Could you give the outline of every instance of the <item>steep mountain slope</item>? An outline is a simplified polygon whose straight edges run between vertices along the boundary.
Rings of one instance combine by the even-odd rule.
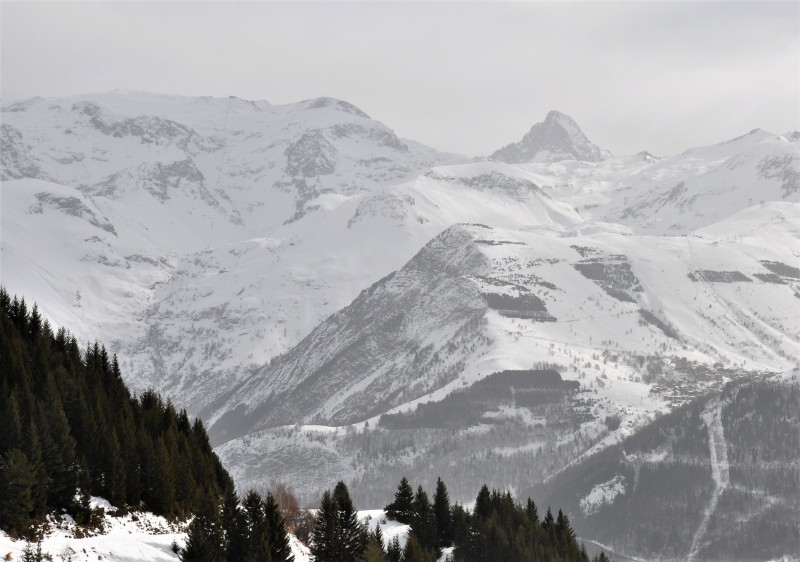
[[[672,560],[764,560],[796,555],[800,533],[796,515],[800,507],[797,428],[800,393],[796,379],[793,383],[759,382],[728,386],[724,391],[706,396],[654,422],[629,439],[598,454],[561,473],[534,492],[547,503],[563,502],[572,522],[589,538],[609,545],[614,551],[649,559]]]
[[[412,182],[342,199],[335,206],[279,228],[267,238],[254,239],[188,255],[177,263],[169,280],[154,289],[155,304],[145,312],[145,322],[153,327],[137,345],[124,350],[133,368],[169,392],[189,397],[199,410],[256,368],[295,345],[326,317],[351,303],[360,291],[403,265],[431,238],[455,222],[489,220],[496,224],[518,227],[543,227],[564,228],[582,221],[572,208],[549,198],[531,182],[527,174],[501,163],[477,163],[433,168]]]
[[[167,279],[172,267],[171,256],[142,243],[140,238],[122,239],[115,224],[91,197],[75,189],[40,180],[20,179],[2,182],[2,208],[0,272],[3,283],[10,291],[33,295],[56,325],[71,325],[83,342],[94,334],[101,333],[115,347],[132,333],[147,330],[141,322],[141,310],[150,297],[150,287]]]
[[[493,473],[493,484],[519,489],[531,475],[517,464],[531,468],[528,454],[569,442],[569,451],[549,455],[550,465],[539,467],[542,475],[634,432],[659,411],[666,411],[728,380],[792,368],[800,359],[799,327],[795,313],[798,275],[791,265],[800,251],[800,205],[775,204],[751,212],[763,224],[771,224],[746,245],[701,234],[678,238],[629,236],[610,230],[583,235],[583,224],[574,233],[496,229],[478,225],[453,227],[435,239],[396,274],[371,287],[346,308],[320,325],[295,348],[252,376],[225,401],[209,409],[213,437],[218,443],[242,435],[218,449],[244,481],[265,467],[296,482],[295,470],[303,471],[303,481],[322,482],[338,469],[364,480],[363,489],[372,489],[369,479],[384,478],[384,463],[404,455],[355,453],[366,438],[331,432],[324,443],[304,432],[276,427],[297,424],[343,425],[362,421],[374,428],[380,414],[410,411],[421,403],[442,400],[492,374],[547,363],[567,379],[579,382],[581,391],[563,415],[567,425],[554,432],[551,418],[544,418],[551,435],[537,442],[531,431],[518,433],[510,442],[509,424],[532,428],[543,421],[515,403],[484,411],[479,422],[502,427],[503,441],[461,438],[461,455],[502,443],[508,457],[501,470],[485,457],[461,474],[465,490]],[[416,446],[409,462],[412,469],[425,470],[414,463],[436,464],[453,451],[441,445],[453,436],[413,430],[413,425],[402,432]],[[404,439],[383,436],[389,430],[369,431],[371,441],[397,444]],[[288,445],[297,450],[298,466],[278,452]],[[464,430],[475,424],[474,411],[464,408]],[[316,459],[325,464],[310,476],[304,467]],[[608,417],[618,417],[617,427],[609,432]],[[722,223],[715,231],[730,229]]]
[[[543,162],[550,162],[562,160],[577,160],[591,162],[598,162],[608,157],[609,153],[592,144],[574,120],[569,116],[557,111],[550,111],[543,122],[535,124],[530,130],[519,142],[510,144],[498,150],[492,154],[492,158],[510,163],[519,163],[536,161]]]
[[[114,93],[59,99],[34,98],[3,107],[3,280],[12,291],[40,287],[37,297],[58,325],[73,324],[81,337],[100,332],[120,355],[137,390],[148,386],[177,391],[169,375],[186,375],[192,363],[161,344],[170,338],[170,321],[177,321],[178,340],[204,319],[217,319],[216,305],[229,302],[271,271],[282,271],[267,292],[295,283],[305,270],[322,278],[333,268],[340,274],[320,288],[310,281],[304,290],[284,290],[290,305],[285,311],[283,299],[261,298],[252,308],[252,323],[235,320],[253,330],[257,341],[241,341],[234,354],[221,359],[212,347],[224,325],[212,321],[207,339],[196,337],[190,343],[207,352],[197,363],[240,373],[247,366],[261,363],[300,339],[323,317],[346,304],[363,288],[403,263],[431,237],[431,231],[419,232],[398,256],[375,249],[380,263],[364,272],[364,279],[346,274],[351,268],[330,255],[331,268],[314,273],[318,258],[311,248],[318,241],[329,250],[337,247],[337,233],[311,240],[301,249],[295,245],[322,225],[346,216],[344,229],[359,200],[394,183],[410,179],[432,164],[464,158],[440,153],[413,142],[401,142],[392,131],[345,102],[324,98],[282,106],[236,99],[188,98],[135,93]],[[269,258],[251,263],[253,246],[290,249],[272,258],[298,264],[289,272]],[[277,328],[273,337],[262,338],[264,321],[282,314],[292,319],[288,332]],[[168,312],[169,302],[198,302],[180,318],[158,318]],[[218,273],[223,269],[244,272],[234,293]],[[212,262],[208,253],[228,256],[204,287]],[[219,381],[198,385],[195,396],[201,396],[206,387],[219,388]],[[59,201],[57,214],[41,214],[42,200],[49,210]],[[73,230],[80,219],[92,233]],[[295,307],[305,303],[310,314],[296,314]],[[354,248],[351,259],[360,260],[364,254]],[[45,178],[51,183],[37,183],[25,177]],[[281,229],[272,242],[263,238]],[[314,302],[331,304],[312,308]]]

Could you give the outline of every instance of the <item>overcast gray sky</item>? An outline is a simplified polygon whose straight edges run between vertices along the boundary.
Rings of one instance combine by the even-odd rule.
[[[347,100],[393,128],[400,135],[443,149],[471,155],[485,154],[519,138],[551,108],[573,115],[592,141],[619,154],[645,149],[663,155],[737,136],[759,126],[778,133],[800,128],[800,2],[694,2],[380,3],[294,3],[102,2],[18,3],[3,1],[0,5],[2,24],[2,90],[47,96],[125,89],[192,95],[236,96],[285,103],[325,95]]]

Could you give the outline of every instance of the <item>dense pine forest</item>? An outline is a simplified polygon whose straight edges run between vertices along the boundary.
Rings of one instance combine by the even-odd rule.
[[[82,355],[77,340],[62,327],[54,333],[35,305],[29,310],[24,300],[12,298],[0,287],[0,468],[0,528],[14,537],[36,538],[36,528],[50,513],[68,513],[82,527],[101,525],[102,514],[91,510],[90,496],[103,496],[120,512],[140,509],[180,520],[197,514],[189,528],[189,541],[180,554],[183,560],[203,561],[292,560],[285,521],[274,498],[251,492],[240,503],[232,480],[211,448],[205,428],[199,419],[193,420],[151,390],[133,397],[123,382],[116,357],[110,357],[103,346],[94,342]]]

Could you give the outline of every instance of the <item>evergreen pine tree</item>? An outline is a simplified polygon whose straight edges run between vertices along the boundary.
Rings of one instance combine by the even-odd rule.
[[[27,455],[33,474],[32,497],[33,506],[32,511],[34,518],[40,518],[46,514],[47,508],[47,473],[42,456],[42,452],[37,429],[34,419],[32,417],[27,425],[24,440],[24,449]]]
[[[37,540],[35,549],[30,542],[26,542],[26,546],[22,553],[21,562],[44,562],[45,558],[43,552],[42,553],[41,541]]]
[[[35,480],[34,471],[24,453],[18,449],[12,449],[0,458],[0,527],[8,532],[13,536],[19,536],[25,532],[31,522],[30,518],[34,505],[32,488]]]
[[[175,476],[170,457],[163,439],[159,438],[155,444],[149,480],[150,486],[148,496],[148,504],[156,514],[171,515],[175,513]]]
[[[315,562],[338,562],[338,551],[339,521],[338,508],[330,492],[326,491],[323,495],[319,508],[316,514],[310,542],[310,552]]]
[[[555,522],[549,505],[546,514],[542,522],[542,527],[546,532],[550,532],[551,530],[555,530]]]
[[[491,495],[489,491],[488,486],[484,484],[481,488],[477,497],[474,512],[475,516],[480,519],[487,519],[491,514],[492,507],[491,506]]]
[[[372,534],[372,539],[383,551],[386,547],[381,526],[380,524],[377,524],[373,533]]]
[[[530,521],[536,526],[540,525],[538,510],[534,502],[531,498],[528,498],[526,508],[526,512]]]
[[[271,546],[269,540],[269,530],[264,507],[264,503],[258,493],[252,490],[246,494],[242,505],[245,522],[248,550],[248,561],[259,562],[269,562]]]
[[[48,438],[45,442],[51,445],[47,448],[43,447],[42,453],[49,479],[48,494],[48,501],[49,505],[67,506],[71,504],[77,484],[76,443],[71,434],[70,426],[60,400],[53,389],[48,392],[47,400],[49,404],[48,429]]]
[[[186,545],[180,554],[180,561],[185,562],[225,562],[225,555],[222,544],[223,538],[219,517],[216,506],[212,498],[205,498],[198,512],[189,527]]]
[[[433,499],[433,507],[439,539],[439,547],[447,547],[451,545],[453,538],[452,529],[451,510],[448,492],[444,483],[441,478],[437,478],[436,488]]]
[[[452,532],[454,545],[463,545],[467,543],[469,532],[469,515],[461,504],[455,504],[451,510]]]
[[[387,549],[386,551],[389,562],[403,562],[403,549],[399,541],[399,539],[396,535],[391,542],[387,545]]]
[[[413,511],[414,492],[409,482],[406,477],[402,477],[400,483],[396,492],[394,501],[385,507],[386,514],[389,518],[405,524],[410,524]]]
[[[225,561],[230,562],[239,562],[245,560],[248,552],[247,535],[247,529],[244,516],[242,512],[239,508],[239,499],[234,487],[231,486],[226,490],[221,507],[221,522],[224,538]]]
[[[358,519],[356,511],[346,486],[343,481],[339,481],[334,488],[332,498],[338,509],[339,523],[338,550],[339,562],[355,562],[362,553],[365,547],[366,537],[364,529]]]
[[[270,552],[272,562],[292,562],[294,559],[291,548],[285,521],[278,504],[272,493],[268,493],[264,503],[266,519],[269,535]]]
[[[118,438],[115,431],[111,430],[106,451],[107,455],[107,464],[110,469],[109,477],[110,481],[109,486],[111,504],[119,506],[124,505],[126,498],[126,492],[125,485],[126,481],[125,464]]]
[[[439,537],[435,515],[427,494],[420,485],[414,499],[412,520],[411,525],[412,533],[417,539],[421,548],[435,552],[437,559],[440,551],[439,546]]]

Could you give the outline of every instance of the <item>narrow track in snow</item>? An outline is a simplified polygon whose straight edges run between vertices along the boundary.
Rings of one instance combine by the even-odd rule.
[[[701,542],[705,535],[711,518],[715,511],[721,494],[730,486],[730,477],[727,445],[721,418],[722,414],[723,403],[717,400],[712,400],[701,415],[708,429],[710,461],[715,488],[711,498],[704,511],[703,518],[694,536],[687,560],[691,561],[695,559],[702,545]]]

